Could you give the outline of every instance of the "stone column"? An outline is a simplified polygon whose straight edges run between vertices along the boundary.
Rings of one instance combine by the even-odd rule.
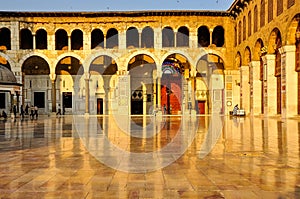
[[[196,32],[190,32],[189,40],[189,44],[190,48],[198,48],[198,37]]]
[[[88,50],[86,49],[91,50],[91,40],[89,35],[84,33],[83,34],[83,43],[82,50]],[[91,32],[89,29],[87,32],[91,33]]]
[[[55,50],[56,46],[55,38],[55,34],[53,35],[49,35],[47,39],[47,50]]]
[[[49,74],[52,86],[52,93],[51,91],[52,97],[51,95],[52,103],[52,112],[56,112],[56,74],[50,73],[52,74]]]
[[[157,86],[156,82],[157,76],[157,71],[155,70],[153,70],[153,109],[155,109],[156,111],[157,105],[156,107],[157,92],[156,86]]]
[[[162,30],[159,28],[154,28],[154,49],[161,49],[162,47]]]
[[[143,98],[143,115],[147,115],[147,89],[145,84],[143,83],[142,82],[142,86]]]
[[[195,116],[196,114],[195,106],[195,102],[196,98],[195,99],[196,83],[196,77],[197,71],[194,69],[193,68],[190,72],[191,89],[191,115]]]
[[[36,49],[36,36],[37,35],[33,34],[33,49]]]
[[[126,31],[123,31],[118,34],[119,40],[118,38],[119,44],[119,49],[126,49]]]
[[[241,95],[240,93],[241,99],[240,97],[241,101],[240,108],[245,110],[245,111],[247,115],[250,111],[250,94],[249,77],[249,66],[241,66],[240,69],[241,79],[240,83]]]
[[[109,114],[110,110],[109,109],[110,107],[109,106],[111,98],[110,97],[111,90],[110,85],[110,81],[112,77],[110,76],[105,75],[103,76],[104,84],[103,86],[105,94],[103,101],[104,99],[103,106],[104,106],[103,109],[103,114]]]
[[[274,77],[275,69],[275,54],[268,54],[264,56],[263,55],[264,67],[264,75],[265,87],[266,93],[264,90],[264,102],[265,100],[264,115],[267,116],[276,115],[277,113],[277,94],[276,96],[277,88],[277,81],[275,75]]]
[[[157,95],[158,101],[157,99],[158,105],[157,103],[158,110],[161,110],[161,76],[162,76],[161,72],[158,72],[157,75]]]
[[[16,101],[17,113],[19,113],[20,102],[19,98],[20,96],[20,92],[18,91],[16,91]]]
[[[13,106],[15,105],[14,95],[15,91],[11,91],[10,96],[10,100],[11,104],[10,102],[10,108],[9,109],[12,114],[13,110]]]
[[[88,73],[83,74],[85,75],[85,114],[88,115],[89,115],[89,101],[90,97],[89,86],[90,74]]]
[[[139,32],[139,45],[138,43],[139,48],[142,48],[141,40],[141,36],[142,34],[143,33]]]
[[[106,47],[106,43],[107,39],[106,38],[106,34],[102,35],[104,36],[103,45],[104,50]]]
[[[210,41],[209,45],[213,44],[212,43],[212,37],[213,29],[208,30],[210,31]]]
[[[253,115],[257,115],[261,114],[261,103],[262,97],[261,99],[262,94],[260,76],[260,61],[253,61],[250,63],[251,71],[252,75],[251,73],[252,80],[250,80],[251,85],[252,89],[250,91],[250,98],[252,98],[251,103],[252,110],[250,110],[252,116]]]
[[[298,75],[296,71],[295,70],[295,64],[296,66],[295,60],[295,56],[296,46],[294,45],[285,45],[287,46],[283,46],[280,50],[281,56],[281,91],[282,97],[281,101],[282,111],[282,118],[284,118],[297,115],[298,113],[298,99],[297,95],[298,91]]]

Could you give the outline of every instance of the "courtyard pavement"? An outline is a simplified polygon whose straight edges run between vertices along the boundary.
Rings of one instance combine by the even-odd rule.
[[[249,117],[241,118],[225,116],[213,116],[205,115],[194,118],[187,116],[134,116],[130,117],[126,116],[115,117],[111,116],[79,116],[65,115],[61,117],[42,115],[37,120],[23,119],[0,121],[0,198],[141,198],[250,198],[300,198],[300,118],[292,118],[284,120],[278,117]]]

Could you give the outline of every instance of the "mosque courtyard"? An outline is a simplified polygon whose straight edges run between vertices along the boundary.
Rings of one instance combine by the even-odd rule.
[[[119,118],[111,116],[78,116],[66,115],[58,117],[51,115],[41,115],[38,120],[23,119],[0,121],[0,198],[136,198],[261,198],[300,198],[300,122],[299,118],[282,119],[278,117],[249,116],[240,118],[227,116],[200,115],[195,118],[188,116],[136,116]]]

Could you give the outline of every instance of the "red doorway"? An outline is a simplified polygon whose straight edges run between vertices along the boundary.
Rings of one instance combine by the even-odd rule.
[[[161,96],[161,107],[166,107],[166,114],[181,114],[181,105],[182,101],[181,96],[181,76],[179,75],[171,75],[164,74],[162,79]]]
[[[198,110],[199,114],[205,114],[205,101],[198,101]]]

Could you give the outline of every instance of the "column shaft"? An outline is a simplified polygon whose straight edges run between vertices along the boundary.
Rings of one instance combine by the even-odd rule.
[[[249,77],[249,66],[242,66],[240,67],[241,77],[240,87],[241,89],[241,108],[245,110],[245,111],[247,115],[250,111],[250,94]]]
[[[281,55],[281,87],[282,85],[281,91],[282,97],[281,101],[282,111],[282,117],[284,118],[297,115],[298,113],[298,99],[297,95],[298,91],[298,75],[296,71],[295,70],[295,53],[296,49],[295,45],[288,45],[283,47]]]
[[[264,70],[264,77],[266,77],[267,78],[266,83],[266,91],[264,94],[265,105],[264,110],[264,114],[268,116],[275,115],[277,114],[277,80],[275,76],[274,77],[275,69],[275,55],[273,54],[268,54],[264,56],[266,58],[264,63],[266,64]]]
[[[157,90],[157,95],[158,101],[157,99],[158,103],[158,109],[161,110],[161,77],[158,77]]]
[[[261,87],[262,81],[260,81],[260,61],[252,61],[251,64],[251,74],[252,80],[250,80],[252,89],[251,87],[250,93],[252,93],[250,97],[252,98],[250,107],[251,106],[252,107],[251,114],[253,115],[257,115],[261,114],[261,103],[262,97],[261,99],[262,93],[262,85]]]
[[[89,114],[89,78],[86,78],[85,81],[85,113],[88,114]]]

